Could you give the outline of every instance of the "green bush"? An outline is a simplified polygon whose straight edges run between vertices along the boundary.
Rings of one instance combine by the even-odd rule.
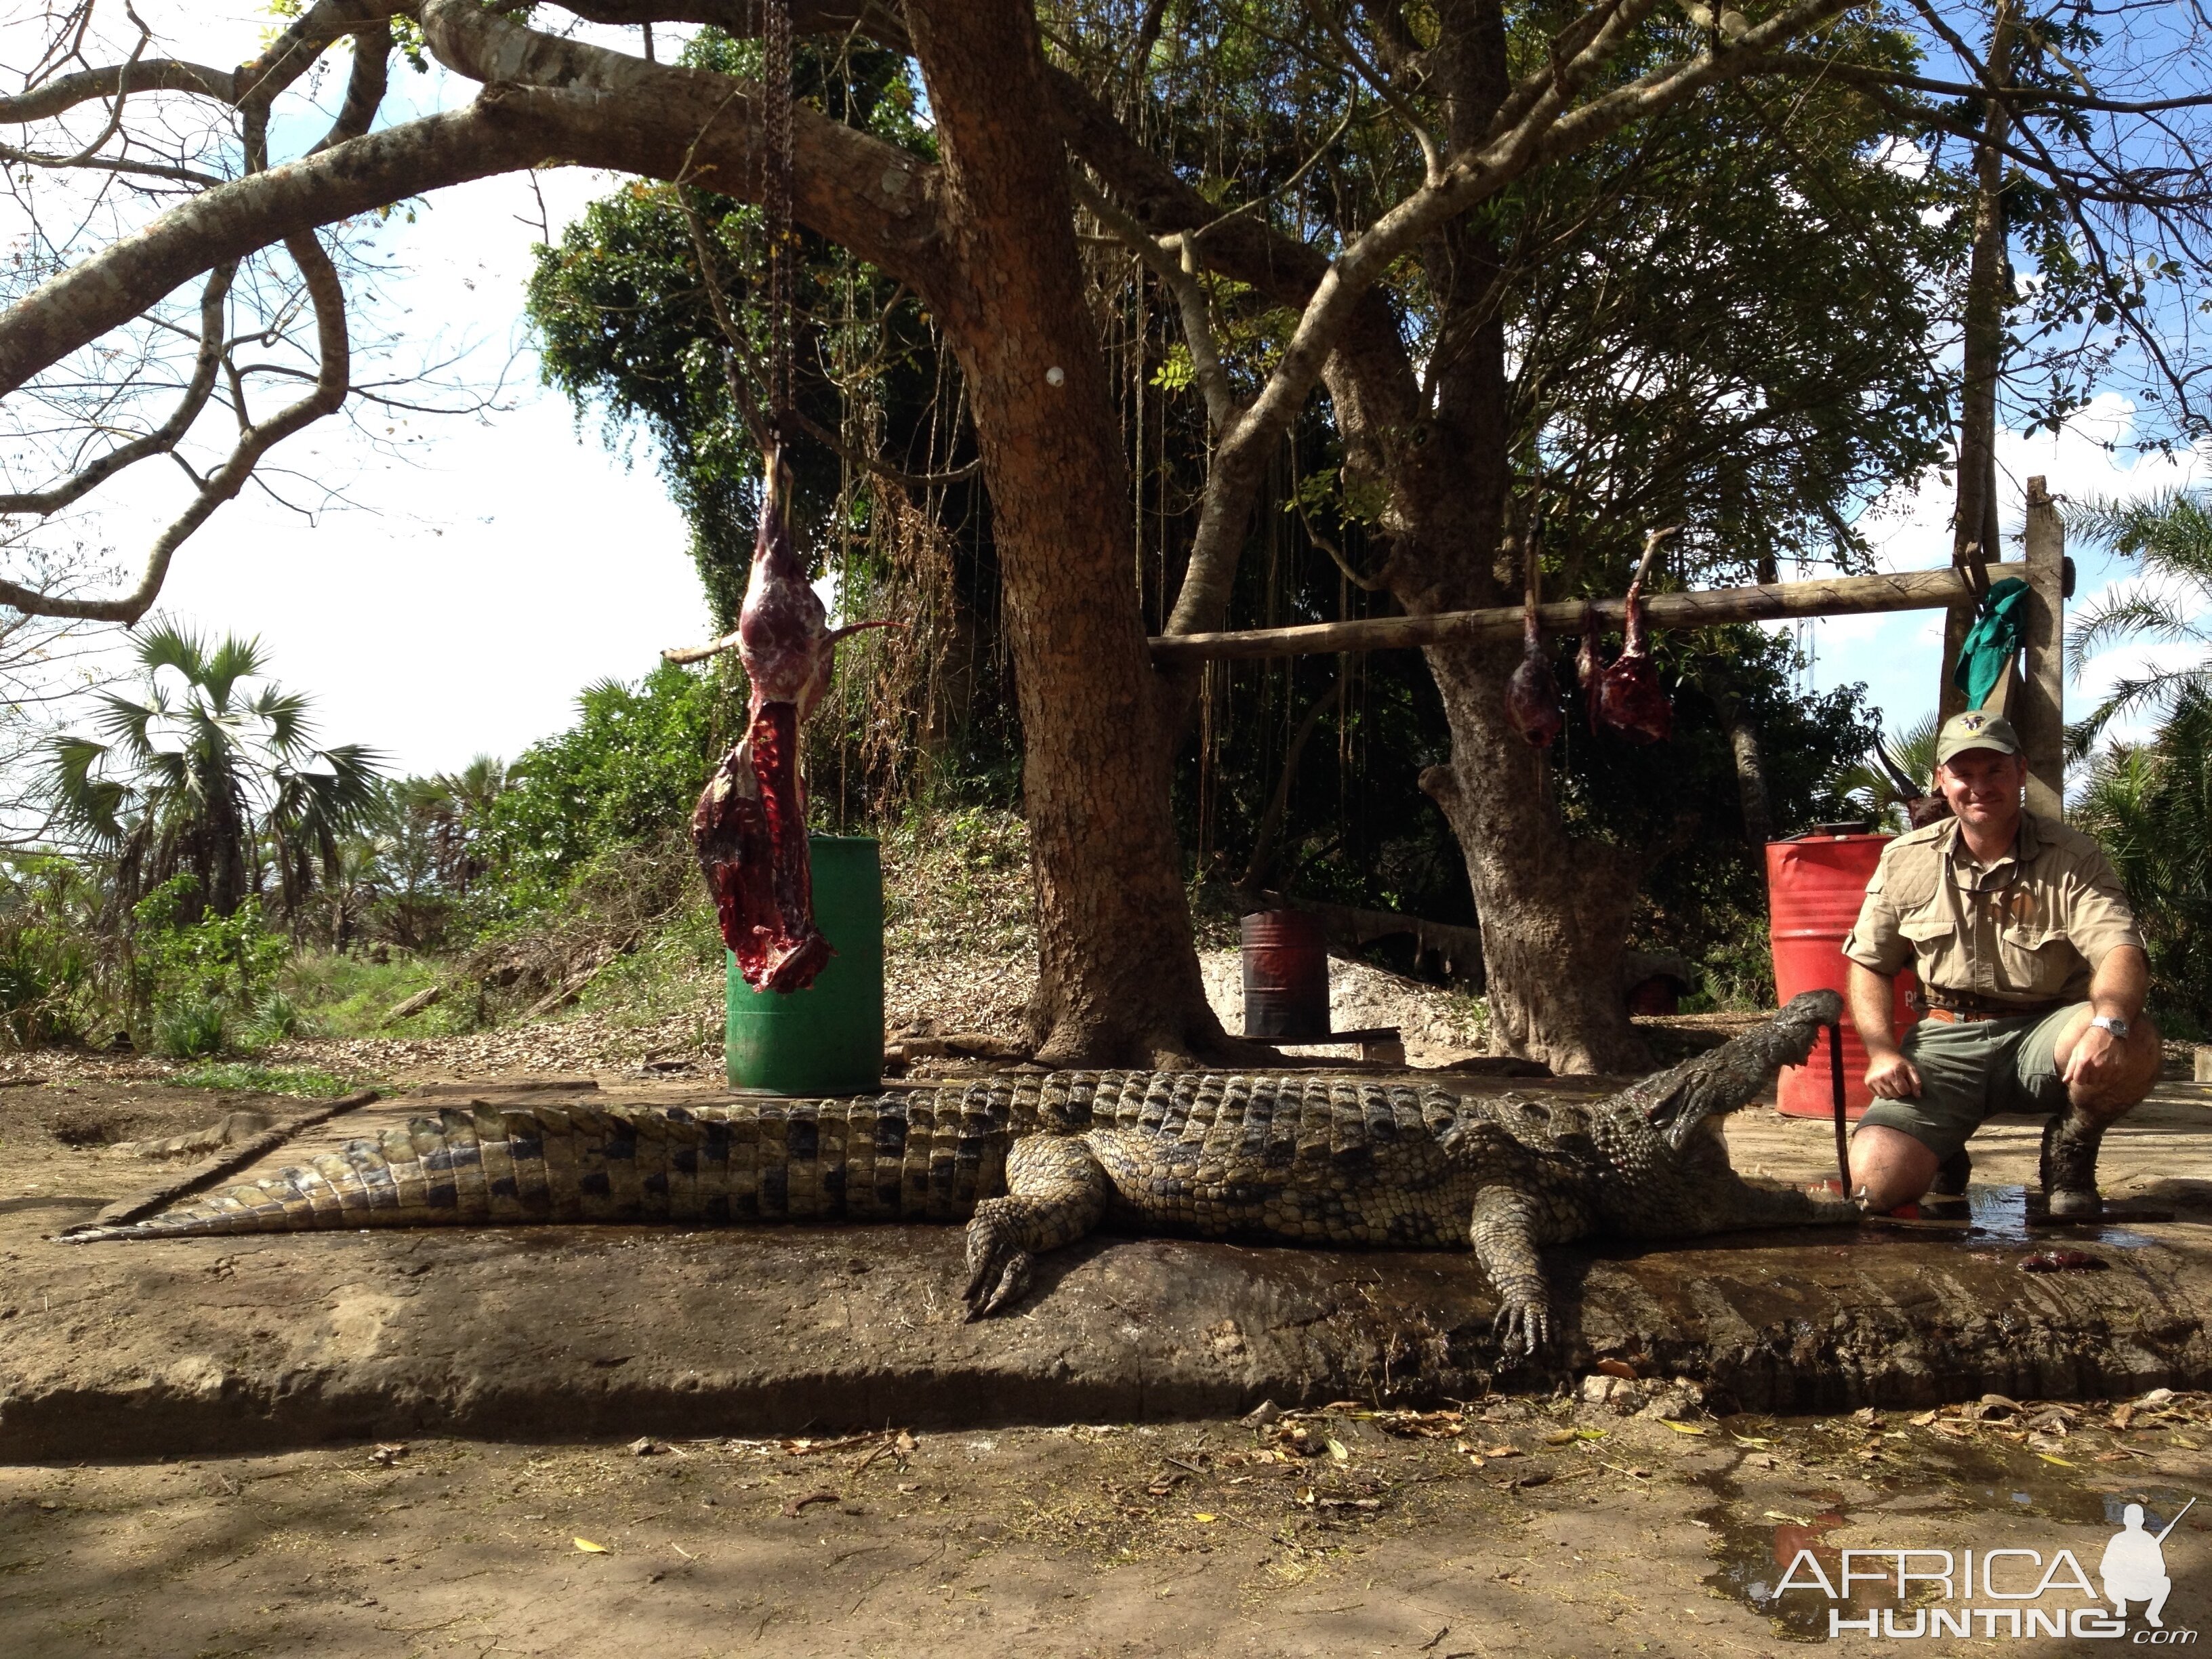
[[[113,975],[112,953],[105,950],[96,925],[104,897],[99,882],[73,860],[56,854],[30,854],[0,863],[0,1038],[16,1048],[85,1040],[100,1021],[104,988]]]
[[[487,869],[483,888],[474,896],[483,922],[551,907],[560,900],[571,878],[593,854],[620,844],[655,842],[686,822],[719,753],[718,686],[711,674],[664,664],[634,686],[608,680],[587,689],[579,699],[580,719],[569,730],[531,746],[507,772],[507,787],[489,805],[477,849]]]
[[[271,988],[262,994],[253,1003],[243,1035],[252,1047],[262,1047],[300,1035],[305,1018],[291,998],[280,989]]]
[[[222,1001],[208,1000],[168,1006],[155,1018],[155,1044],[160,1052],[172,1058],[190,1059],[221,1054],[226,1040],[228,1012]]]

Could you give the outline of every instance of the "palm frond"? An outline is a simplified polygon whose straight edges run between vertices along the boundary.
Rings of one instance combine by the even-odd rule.
[[[137,657],[150,679],[163,666],[175,670],[190,684],[197,686],[203,682],[206,671],[205,647],[202,637],[196,632],[164,620],[139,636]]]
[[[228,712],[237,682],[262,672],[263,656],[258,639],[243,639],[228,634],[208,659],[195,682],[217,710]]]
[[[2065,512],[2068,531],[2078,539],[2106,545],[2124,556],[2140,558],[2147,573],[2172,574],[2192,582],[2212,596],[2212,492],[2177,486],[2141,498],[2093,497],[2072,504]]]
[[[285,691],[271,684],[249,706],[251,712],[266,723],[265,742],[278,755],[289,756],[307,745],[313,726],[309,700],[304,694]]]
[[[2081,605],[2066,634],[2066,650],[2078,676],[2082,661],[2106,641],[2136,638],[2212,644],[2212,631],[2187,608],[2186,595],[2169,587],[2116,595]]]

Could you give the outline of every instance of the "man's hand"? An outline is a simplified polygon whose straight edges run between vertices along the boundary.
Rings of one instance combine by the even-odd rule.
[[[1893,1048],[1885,1052],[1870,1054],[1869,1063],[1865,1077],[1866,1085],[1876,1097],[1889,1099],[1907,1099],[1919,1097],[1923,1083],[1915,1066],[1899,1051]]]
[[[2092,1024],[2083,1030],[2062,1073],[2067,1085],[2098,1085],[2117,1077],[2123,1066],[2124,1048],[2107,1029]]]
[[[1894,1000],[1893,980],[1852,962],[1848,975],[1848,994],[1853,1024],[1870,1058],[1864,1082],[1876,1097],[1893,1099],[1915,1098],[1920,1094],[1923,1082],[1915,1066],[1901,1054],[1891,1023]]]

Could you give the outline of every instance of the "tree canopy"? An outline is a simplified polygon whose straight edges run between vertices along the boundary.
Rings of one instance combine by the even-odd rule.
[[[1224,1052],[1192,962],[1170,800],[1176,747],[1204,699],[1196,680],[1151,669],[1142,634],[1222,626],[1279,505],[1341,571],[1336,600],[1449,611],[1516,593],[1532,543],[1572,590],[1609,591],[1655,519],[1689,521],[1669,581],[1802,556],[1853,558],[1852,514],[1878,484],[1938,453],[1964,214],[2003,197],[2018,257],[2039,258],[2037,351],[2059,377],[2142,372],[2173,433],[2196,430],[2198,365],[2187,330],[2162,321],[2204,295],[2202,42],[2188,16],[2147,33],[2107,7],[1856,9],[1839,0],[1666,9],[1650,0],[1547,4],[1028,6],[1014,0],[795,6],[793,22],[815,45],[795,107],[751,77],[759,4],[591,0],[507,14],[462,0],[314,0],[237,70],[174,61],[87,1],[55,16],[54,48],[0,112],[27,126],[16,187],[90,210],[43,216],[0,316],[0,384],[25,459],[0,511],[48,521],[130,465],[175,453],[193,487],[128,590],[64,592],[21,570],[0,598],[42,615],[136,620],[153,604],[176,552],[279,443],[355,399],[349,230],[413,194],[558,157],[654,182],[552,257],[580,378],[653,422],[710,563],[727,568],[744,489],[720,453],[714,374],[741,403],[755,337],[736,281],[788,116],[794,217],[815,247],[816,368],[844,395],[808,421],[839,466],[830,544],[850,544],[857,474],[908,473],[918,407],[945,409],[921,465],[981,464],[1037,865],[1042,977],[1032,1018],[1053,1060]],[[1566,1066],[1611,1066],[1631,1054],[1626,1018],[1600,996],[1656,849],[1586,833],[1562,780],[1533,774],[1498,709],[1510,655],[1470,643],[1428,649],[1444,750],[1419,776],[1458,843],[1485,930],[1498,1041]],[[742,302],[647,386],[620,286],[677,319],[687,245],[710,301],[726,270]],[[418,51],[482,91],[467,106],[381,121],[394,50]],[[348,83],[325,131],[271,114],[338,41],[351,43]],[[641,31],[581,39],[568,26],[713,23],[727,40],[690,62],[657,62]],[[913,386],[856,399],[854,368],[885,342]],[[112,438],[72,445],[95,406]]]

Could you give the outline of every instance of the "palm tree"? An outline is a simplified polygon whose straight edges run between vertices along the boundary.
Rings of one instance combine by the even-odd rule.
[[[2130,641],[2185,642],[2212,648],[2212,492],[2174,488],[2135,501],[2096,497],[2074,505],[2066,515],[2072,535],[2141,561],[2146,585],[2081,606],[2069,630],[2065,650],[2076,669],[2100,645]],[[2170,713],[2184,697],[2212,696],[2212,653],[2185,665],[2119,678],[2102,703],[2068,729],[2069,758],[2081,759],[2112,720],[2138,713]]]
[[[64,736],[52,744],[49,779],[57,827],[115,860],[117,902],[125,907],[179,873],[198,881],[179,912],[188,921],[207,907],[228,917],[261,887],[261,834],[267,834],[285,904],[293,915],[313,885],[316,865],[332,866],[340,839],[358,826],[376,799],[379,757],[362,744],[314,747],[307,698],[270,683],[247,687],[264,675],[259,642],[227,635],[210,651],[199,635],[162,623],[139,637],[136,653],[145,680],[142,699],[104,693],[95,720],[101,737]]]
[[[1908,725],[1893,728],[1868,757],[1834,775],[1827,786],[1833,794],[1887,830],[1910,828],[1903,805],[1909,796],[1924,795],[1931,787],[1937,724],[1934,713]]]
[[[2069,820],[2099,840],[2118,872],[2148,946],[2158,998],[2169,1012],[2185,1012],[2201,1029],[2212,1017],[2212,841],[2203,828],[2212,818],[2212,698],[2187,687],[2179,690],[2155,737],[2147,744],[2109,745],[2093,759]]]

